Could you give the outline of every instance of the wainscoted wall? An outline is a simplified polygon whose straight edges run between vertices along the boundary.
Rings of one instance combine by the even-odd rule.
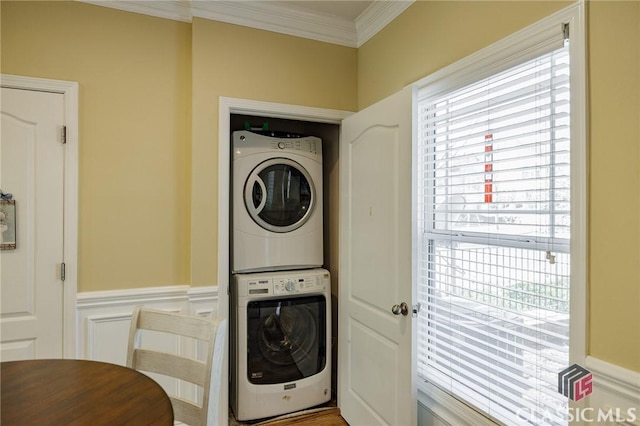
[[[619,367],[592,357],[587,357],[583,366],[593,374],[593,392],[573,407],[570,414],[576,420],[569,422],[572,425],[627,426],[640,426],[640,373]],[[463,404],[459,401],[434,389],[432,385],[427,383],[421,386],[418,392],[418,425],[423,426],[450,426],[468,424],[489,426],[494,423]]]
[[[212,318],[218,316],[218,287],[199,287],[193,288],[187,285],[164,287],[77,293],[77,323],[76,327],[77,339],[76,353],[77,358],[109,362],[124,365],[126,361],[126,354],[131,314],[135,306],[140,305],[172,312],[189,314]]]
[[[205,317],[216,317],[218,313],[218,287],[206,287],[175,286],[128,290],[79,293],[77,299],[77,358],[110,362],[125,365],[131,313],[137,304],[173,312],[188,313]],[[640,374],[588,356],[583,366],[593,373],[593,393],[583,400],[586,404],[580,408],[582,424],[640,426]],[[442,392],[436,392],[426,384],[418,391],[418,424],[422,426],[440,426],[466,424],[489,425],[493,423],[453,398],[437,397]],[[199,350],[192,342],[178,341],[169,342],[165,339],[158,339],[153,346],[186,354]],[[179,391],[186,398],[197,397],[195,390],[188,387],[181,387]],[[158,379],[166,389],[171,392],[179,383]],[[606,417],[597,422],[599,408]]]
[[[593,391],[589,398],[589,407],[600,408],[605,412],[612,412],[613,420],[599,423],[593,422],[597,424],[633,426],[640,426],[640,373],[623,368],[588,356],[583,366],[593,374]],[[591,414],[587,412],[584,416],[588,418],[598,414]]]
[[[139,305],[167,311],[213,318],[218,316],[218,287],[194,287],[186,286],[163,287],[79,293],[77,297],[76,350],[76,358],[108,362],[122,365],[126,365],[126,357],[131,315],[135,306]],[[203,360],[205,355],[193,339],[167,339],[165,335],[149,333],[143,336],[144,344],[160,350],[187,355],[195,354]],[[185,384],[175,380],[149,374],[160,383],[167,392],[177,394],[187,399],[196,400],[200,397],[195,386]]]

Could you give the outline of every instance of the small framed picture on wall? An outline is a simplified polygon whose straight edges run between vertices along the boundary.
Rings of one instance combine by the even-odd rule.
[[[12,250],[16,249],[16,209],[15,200],[8,200],[2,199],[0,202],[0,250]]]

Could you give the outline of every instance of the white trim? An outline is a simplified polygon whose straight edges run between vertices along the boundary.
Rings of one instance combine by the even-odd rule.
[[[212,2],[194,2],[192,8],[193,16],[223,22],[306,38],[324,42],[352,47],[356,47],[357,36],[355,23],[347,19],[313,12],[309,10],[295,9],[278,4],[274,2],[236,1],[216,1]]]
[[[357,17],[355,22],[357,37],[356,47],[360,47],[408,8],[416,0],[397,0],[393,1],[375,1],[361,14]]]
[[[323,13],[308,9],[288,7],[271,1],[209,1],[167,0],[162,1],[136,0],[129,1],[115,0],[76,0],[89,4],[189,23],[196,17],[249,27],[355,48],[361,46],[411,5],[415,0],[374,1],[364,12],[353,21],[347,18]]]
[[[191,1],[184,0],[172,1],[174,0],[152,1],[130,1],[108,0],[77,0],[85,3],[146,15],[184,22],[192,22]]]
[[[229,192],[231,179],[229,157],[230,159],[230,136],[231,132],[230,119],[231,114],[240,114],[323,123],[340,124],[342,120],[352,114],[352,112],[295,105],[266,102],[235,98],[219,97],[218,138],[218,275],[219,315],[228,319],[228,305],[229,301],[228,292],[230,271],[229,267],[230,255],[229,251],[230,237],[229,233],[222,230],[230,230],[230,222],[229,213],[230,209]]]
[[[84,340],[82,358],[92,360],[101,360],[104,355],[96,352],[96,342],[106,340],[101,331],[101,326],[112,326],[116,323],[122,323],[121,328],[125,329],[129,327],[131,316],[131,312],[120,312],[115,313],[94,315],[88,315],[84,317],[85,329],[83,334]],[[114,347],[123,346],[126,350],[126,343],[119,342],[115,341],[124,339],[118,339],[110,338],[109,346]]]
[[[189,301],[193,303],[208,302],[213,301],[218,299],[218,286],[211,286],[209,287],[190,287],[188,291],[188,295]]]
[[[189,305],[191,314],[194,315],[211,318],[212,319],[220,317],[219,310],[219,301],[218,286],[213,287],[193,287],[188,290]]]
[[[450,425],[460,425],[493,426],[498,424],[459,400],[439,388],[430,382],[425,382],[419,386],[417,396],[418,402],[423,405],[436,416],[439,417]]]
[[[217,306],[218,290],[217,286],[191,288],[186,285],[176,285],[147,288],[79,293],[78,297],[77,312],[78,358],[96,360],[125,365],[131,315],[136,305],[143,305],[164,311],[217,318]],[[155,343],[160,345],[157,349],[181,353],[194,353],[198,351],[198,344],[188,339],[169,340],[161,339]],[[196,399],[197,391],[194,385],[181,384],[176,380],[169,379],[160,383],[167,391],[174,392],[190,400]],[[218,420],[213,424],[225,424]]]
[[[571,174],[579,177],[571,179],[571,191],[572,207],[576,205],[580,208],[571,208],[571,283],[580,283],[579,287],[572,284],[570,298],[570,350],[569,354],[570,364],[584,362],[587,353],[588,295],[587,291],[588,279],[588,210],[589,202],[588,197],[589,163],[587,79],[586,34],[586,21],[584,0],[558,12],[557,18],[570,24],[570,58],[572,64],[581,64],[577,67],[571,67],[570,83],[571,89]]]
[[[343,119],[352,114],[351,112],[285,104],[249,100],[236,98],[220,97],[219,102],[218,131],[218,273],[218,316],[229,319],[229,285],[230,271],[229,267],[230,253],[230,234],[224,230],[231,230],[229,213],[230,209],[230,184],[231,180],[230,167],[230,136],[231,132],[230,117],[232,113],[326,123],[340,124]],[[225,387],[221,400],[221,409],[219,413],[220,425],[228,415],[228,387]],[[228,383],[228,363],[225,363],[225,368],[223,374],[224,383]],[[225,344],[225,354],[229,354],[228,340]]]
[[[607,413],[616,413],[610,416],[617,417],[606,424],[625,426],[640,426],[640,372],[632,371],[590,356],[585,359],[584,366],[593,374],[593,392],[586,398],[588,407]]]
[[[168,302],[168,303],[185,302],[189,300],[188,295],[189,286],[185,285],[171,286],[117,290],[87,292],[79,293],[77,297],[77,308],[80,310],[108,306],[112,307],[127,306],[134,306],[138,304]]]
[[[64,95],[64,118],[67,129],[67,141],[65,150],[64,203],[64,248],[63,257],[66,267],[66,278],[64,284],[63,307],[63,358],[75,358],[77,354],[76,349],[76,335],[75,331],[76,311],[75,306],[77,289],[78,249],[78,148],[79,140],[78,127],[78,110],[79,86],[77,82],[46,79],[5,74],[1,74],[0,78],[2,87],[58,93]]]
[[[580,1],[545,18],[503,39],[469,55],[413,83],[420,89],[420,99],[437,96],[453,87],[457,87],[474,82],[528,59],[554,42],[561,40],[559,24],[569,22],[574,20],[576,32],[584,39],[584,21],[584,15],[584,0]],[[557,31],[558,37],[554,39],[549,38],[548,32]],[[529,46],[524,49],[522,45]],[[478,72],[479,67],[482,71]]]
[[[632,371],[588,355],[583,366],[593,374],[595,386],[604,389],[620,397],[625,398],[640,404],[640,377],[640,372]],[[637,407],[640,411],[640,405]],[[640,412],[636,414],[640,415]]]
[[[614,424],[632,426],[640,426],[640,372],[632,371],[596,358],[589,356],[584,361],[583,366],[593,374],[594,391],[579,408],[583,410],[587,408],[600,409],[606,411],[618,409],[624,418],[627,409],[635,408],[636,421],[619,421]],[[435,416],[439,417],[450,425],[465,424],[470,424],[482,426],[489,426],[497,424],[490,419],[428,382],[422,382],[419,387],[417,400]],[[595,417],[596,413],[589,416]]]
[[[109,354],[96,353],[94,349],[97,342],[107,347],[116,349],[120,347],[123,351],[113,350],[118,353],[125,354],[127,341],[123,336],[128,333],[128,324],[120,325],[124,321],[128,321],[135,306],[142,305],[173,312],[210,317],[217,317],[218,286],[192,288],[186,285],[175,285],[119,290],[84,292],[78,293],[76,307],[77,315],[77,337],[78,357],[89,359],[105,359],[116,363],[118,359],[108,359]],[[108,326],[103,329],[97,329],[98,325]],[[119,330],[113,335],[114,327]],[[122,335],[120,340],[118,332]],[[97,332],[100,336],[95,338]]]
[[[452,88],[468,84],[523,60],[534,52],[542,50],[553,41],[547,36],[539,34],[555,30],[559,32],[558,24],[570,23],[571,40],[570,45],[571,64],[580,64],[571,70],[572,124],[572,159],[572,181],[572,205],[579,208],[572,208],[571,275],[573,284],[571,289],[570,350],[570,362],[584,365],[587,349],[586,343],[587,321],[587,259],[588,225],[587,210],[588,156],[587,129],[585,9],[584,0],[580,0],[572,5],[553,14],[525,28],[510,36],[452,64],[414,83],[421,89],[420,98],[424,99],[438,95]],[[471,416],[472,424],[483,424],[486,417],[429,382],[418,385],[422,401],[434,414],[453,424],[458,424],[460,419]],[[587,402],[583,400],[571,407],[582,407]],[[476,72],[480,66],[484,69],[482,73]],[[523,44],[530,47],[522,49]]]

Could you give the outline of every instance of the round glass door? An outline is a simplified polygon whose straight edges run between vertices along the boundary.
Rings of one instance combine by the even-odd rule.
[[[247,347],[247,377],[250,383],[259,385],[291,382],[320,373],[327,365],[327,324],[326,309],[327,301],[324,295],[314,295],[276,299],[263,299],[248,302],[246,307]]]
[[[256,167],[249,176],[246,182],[244,192],[245,204],[248,212],[254,221],[263,228],[275,232],[290,232],[302,226],[310,216],[315,203],[315,191],[312,180],[307,172],[301,165],[294,161],[282,158],[278,158],[265,161]]]

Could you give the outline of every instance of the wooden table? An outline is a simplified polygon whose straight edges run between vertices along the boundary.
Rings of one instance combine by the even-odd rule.
[[[0,363],[0,421],[3,426],[24,425],[173,425],[173,412],[169,398],[161,386],[144,374],[132,369],[108,363],[80,360],[26,360]]]

